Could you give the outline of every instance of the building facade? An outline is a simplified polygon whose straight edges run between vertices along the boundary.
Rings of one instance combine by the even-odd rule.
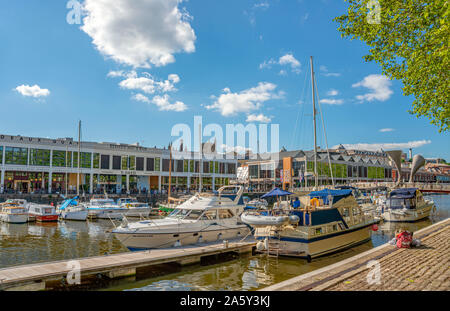
[[[152,148],[143,147],[138,145],[111,143],[83,142],[78,147],[78,142],[71,138],[53,139],[5,135],[0,135],[0,166],[1,170],[0,193],[11,192],[31,193],[36,192],[45,193],[66,192],[64,191],[76,192],[77,184],[87,193],[107,193],[137,192],[168,189],[169,181],[170,153],[168,149]],[[176,152],[176,156],[172,158],[171,173],[171,186],[180,190],[191,190],[198,189],[201,183],[203,190],[214,190],[223,185],[227,185],[231,179],[236,178],[237,160],[205,154],[201,160],[195,152]],[[81,177],[77,183],[77,176]]]
[[[314,170],[314,151],[309,151],[298,150],[294,151],[281,151],[278,156],[278,160],[266,160],[254,159],[240,160],[241,165],[239,175],[246,179],[245,183],[248,183],[249,188],[255,190],[266,191],[276,186],[286,189],[298,188],[308,186],[313,186],[315,181]],[[332,185],[332,176],[336,184],[344,184],[361,181],[392,181],[392,167],[389,158],[385,153],[377,152],[354,150],[350,150],[340,147],[340,148],[327,151],[325,150],[319,150],[317,154],[317,172],[319,185]]]

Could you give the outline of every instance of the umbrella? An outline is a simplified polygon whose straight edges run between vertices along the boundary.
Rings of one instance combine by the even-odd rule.
[[[279,189],[280,188],[274,188],[269,192],[261,196],[261,198],[269,197],[274,196],[279,196],[292,195],[293,193]]]

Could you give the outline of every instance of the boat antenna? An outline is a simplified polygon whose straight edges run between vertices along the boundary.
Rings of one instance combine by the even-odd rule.
[[[68,189],[68,175],[67,171],[68,169],[67,165],[68,151],[68,146],[66,143],[65,163],[65,172],[66,170],[65,177],[65,196],[67,199],[68,192],[67,187]]]
[[[318,184],[317,163],[317,145],[316,124],[316,118],[315,97],[314,73],[313,62],[313,58],[314,57],[310,56],[311,72],[312,92],[313,112],[313,116],[314,136],[314,168],[315,184],[315,188],[317,188]]]
[[[323,115],[321,107],[319,93],[317,89],[317,83],[315,80],[315,86],[318,102],[320,104],[318,104],[322,122],[322,126],[325,140],[326,148],[327,148],[328,162],[330,168],[332,184],[333,188],[335,188],[335,183],[334,179],[332,166],[331,161],[328,144],[327,141],[327,137],[325,128]]]

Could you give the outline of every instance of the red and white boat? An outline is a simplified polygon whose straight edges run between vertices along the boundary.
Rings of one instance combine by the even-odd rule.
[[[54,206],[48,205],[34,204],[30,204],[29,207],[29,214],[30,216],[34,216],[38,222],[54,222],[58,221],[58,215]]]

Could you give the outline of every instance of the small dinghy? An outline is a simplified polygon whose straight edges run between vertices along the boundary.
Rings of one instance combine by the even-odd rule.
[[[264,212],[259,214],[248,212],[244,212],[241,216],[242,222],[254,227],[263,226],[261,227],[268,226],[280,226],[284,224],[289,224],[287,223],[295,224],[299,222],[299,217],[295,215],[282,215],[278,216],[270,215]]]

